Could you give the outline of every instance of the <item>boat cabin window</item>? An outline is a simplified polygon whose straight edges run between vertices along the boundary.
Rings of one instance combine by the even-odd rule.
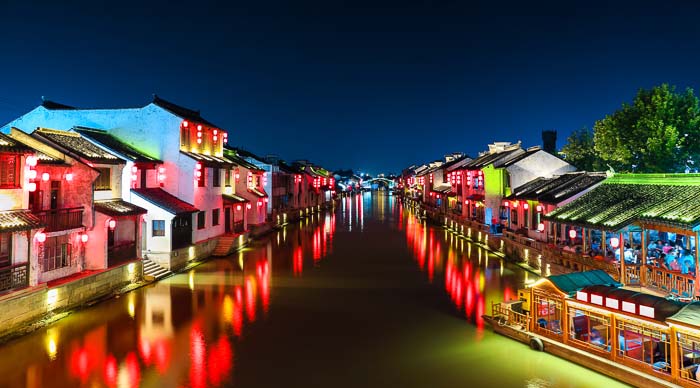
[[[618,337],[618,354],[626,360],[632,360],[647,364],[652,367],[655,371],[661,372],[670,373],[670,361],[671,363],[669,335],[664,331],[635,323],[619,319],[617,323],[616,333]]]
[[[611,348],[610,327],[610,318],[603,315],[580,309],[569,307],[569,320],[570,330],[569,335],[571,340],[576,343],[589,347],[600,349],[609,352]]]
[[[562,336],[561,326],[562,308],[562,303],[560,299],[555,297],[550,297],[545,294],[535,293],[535,313],[536,331],[546,335]]]
[[[680,377],[685,380],[698,381],[697,369],[700,364],[700,333],[694,335],[681,332],[677,332],[677,350],[679,353],[679,359],[681,363]]]

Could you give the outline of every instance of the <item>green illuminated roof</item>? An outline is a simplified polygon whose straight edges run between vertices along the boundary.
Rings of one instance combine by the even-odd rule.
[[[618,231],[632,224],[648,223],[690,229],[700,226],[700,174],[620,174],[605,180],[602,184],[574,201],[547,214],[545,219],[568,224],[610,231]]]

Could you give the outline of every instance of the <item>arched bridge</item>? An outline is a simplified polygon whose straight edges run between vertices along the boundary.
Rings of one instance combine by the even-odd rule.
[[[380,187],[385,187],[389,189],[393,189],[396,183],[392,180],[382,177],[374,178],[362,181],[362,188],[372,189]]]

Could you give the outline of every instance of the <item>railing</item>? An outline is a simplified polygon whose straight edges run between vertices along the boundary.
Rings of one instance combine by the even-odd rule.
[[[692,298],[695,294],[695,280],[693,276],[689,274],[683,274],[678,271],[669,270],[653,266],[647,265],[646,268],[646,287],[654,288],[662,292],[667,292],[682,298]]]
[[[551,264],[558,265],[573,272],[584,271],[594,269],[599,269],[606,272],[616,279],[620,279],[620,273],[618,264],[595,259],[587,255],[566,251],[556,246],[542,244],[542,257],[544,262]]]
[[[83,227],[82,226],[84,207],[76,207],[74,208],[50,209],[32,212],[46,225],[45,232],[53,232]]]
[[[132,241],[133,242],[122,243],[113,247],[108,248],[108,266],[111,267],[125,262],[136,258],[136,243]]]
[[[499,320],[498,323],[502,325],[508,324],[509,325],[516,325],[523,326],[523,328],[529,328],[530,315],[529,315],[516,312],[506,307],[504,307],[502,303],[492,303],[492,314],[493,318]],[[505,317],[505,321],[500,320]]]
[[[15,289],[27,287],[28,283],[29,263],[18,264],[7,267],[0,268],[0,292],[10,291]]]
[[[642,283],[641,275],[643,274],[641,270],[643,266],[640,264],[625,264],[625,276],[623,282],[626,285],[641,285]]]

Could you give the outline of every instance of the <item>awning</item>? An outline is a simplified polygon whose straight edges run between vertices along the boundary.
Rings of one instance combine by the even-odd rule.
[[[195,160],[201,163],[204,167],[224,168],[237,166],[234,162],[224,157],[220,157],[189,152],[183,151],[179,151],[183,154],[186,155]]]
[[[12,211],[4,211],[0,212],[0,232],[12,232],[36,229],[40,228],[44,226],[39,218],[28,210],[16,210]]]
[[[483,201],[484,199],[484,195],[482,194],[474,194],[467,196],[466,199],[474,201]]]
[[[433,187],[433,191],[438,192],[444,194],[450,191],[451,191],[452,187],[451,185],[441,185],[434,188]]]
[[[96,201],[94,203],[95,211],[111,216],[117,217],[122,216],[127,216],[138,215],[147,213],[147,210],[123,200],[119,199],[112,199],[114,200]]]
[[[258,190],[254,188],[249,188],[248,191],[252,193],[261,198],[263,198],[267,197],[267,194]]]
[[[233,203],[243,203],[248,202],[250,201],[246,199],[235,194],[222,194],[222,195],[224,202]]]
[[[131,189],[132,192],[147,201],[170,213],[177,215],[182,215],[194,213],[200,210],[188,203],[183,201],[160,188],[139,188],[137,189]]]

